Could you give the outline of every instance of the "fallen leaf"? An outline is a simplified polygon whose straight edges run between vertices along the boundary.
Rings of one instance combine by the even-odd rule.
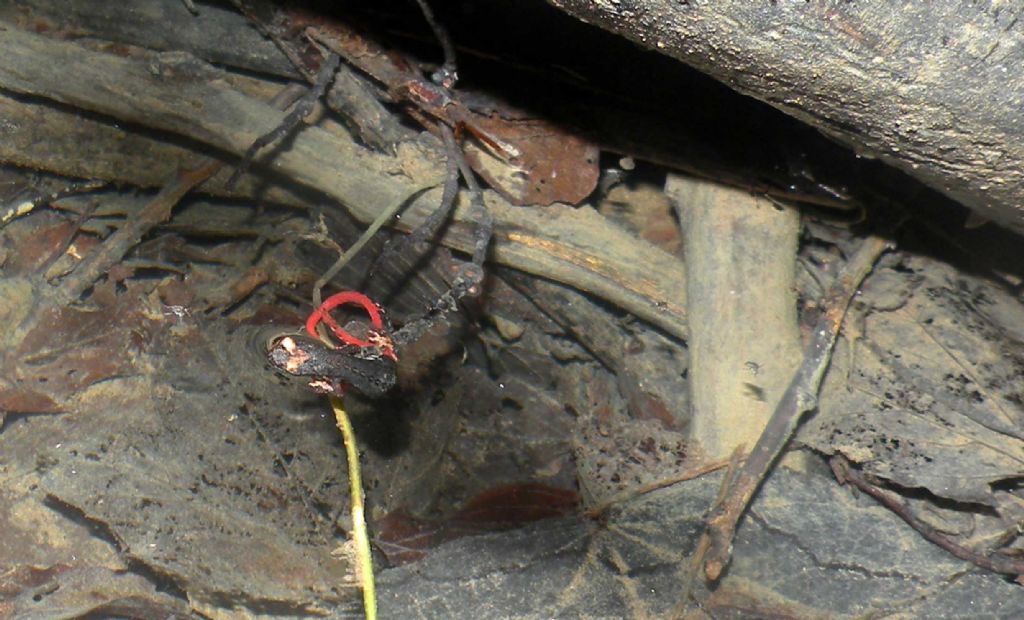
[[[377,544],[394,566],[421,560],[430,549],[444,542],[475,534],[512,529],[544,519],[567,516],[576,513],[580,500],[578,493],[570,489],[561,489],[535,483],[525,483],[504,486],[484,491],[473,498],[461,509],[446,520],[417,519],[404,510],[394,511],[374,524]]]
[[[1008,293],[981,279],[956,273],[952,267],[931,259],[917,258],[899,270],[888,270],[888,277],[902,277],[913,285],[906,287],[905,303],[872,312],[865,320],[863,342],[839,341],[820,399],[819,412],[801,433],[802,441],[827,454],[841,453],[869,473],[907,488],[924,488],[941,498],[994,506],[992,485],[1024,475],[1024,344],[983,312]],[[1018,325],[1024,323],[1024,307],[1018,301],[1002,300],[1003,317]],[[870,307],[875,294],[868,285],[859,299]]]
[[[599,175],[599,150],[595,145],[548,122],[536,119],[506,119],[496,115],[487,116],[476,115],[469,121],[473,134],[482,134],[481,142],[499,139],[504,148],[482,148],[473,142],[464,142],[466,157],[472,167],[497,191],[512,203],[519,205],[549,205],[556,202],[575,204],[580,202],[592,193],[597,184]]]

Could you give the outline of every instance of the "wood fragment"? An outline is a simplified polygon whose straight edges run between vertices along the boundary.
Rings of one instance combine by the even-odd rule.
[[[800,359],[800,335],[798,327],[795,272],[801,214],[792,207],[780,208],[765,198],[715,182],[669,173],[664,188],[674,206],[682,229],[685,263],[688,273],[686,296],[691,327],[689,341],[690,437],[712,459],[726,458],[739,444],[753,445],[786,388]]]
[[[60,108],[38,100],[19,99],[0,90],[0,117],[6,121],[4,139],[0,141],[0,161],[25,169],[50,172],[67,178],[92,179],[144,188],[160,188],[180,169],[192,169],[200,167],[207,156],[201,151],[208,150],[202,144],[179,142],[174,144],[90,117],[78,114],[74,108]],[[243,176],[231,192],[226,187],[228,170],[222,170],[198,188],[204,194],[265,201],[293,207],[307,207],[308,198],[278,182],[250,174]]]
[[[1019,19],[997,20],[992,3],[848,3],[830,5],[802,2],[752,2],[706,3],[659,0],[631,3],[628,11],[615,2],[584,0],[551,0],[551,4],[587,22],[623,35],[642,46],[680,60],[745,94],[783,110],[856,152],[890,164],[985,217],[1021,233],[1024,229],[1024,141],[1007,137],[1020,135],[1020,102],[1024,91],[1024,66],[1019,45],[1007,45],[1008,36],[1019,42]],[[942,76],[916,80],[913,89],[906,86],[908,76]]]
[[[282,113],[215,80],[179,75],[156,75],[150,62],[91,51],[72,43],[57,41],[7,27],[0,39],[0,88],[51,99],[132,123],[182,135],[240,156],[251,142],[280,123]],[[678,292],[685,289],[683,270],[677,259],[619,230],[589,208],[575,209],[557,206],[545,209],[519,209],[489,192],[484,199],[496,222],[491,260],[568,284],[611,302],[683,339],[686,335],[685,311]],[[434,172],[430,180],[403,167],[401,158],[375,154],[359,146],[355,140],[311,127],[296,136],[289,150],[274,154],[272,170],[325,193],[345,206],[360,222],[371,223],[380,211],[412,195],[442,176],[439,167],[428,162]],[[471,202],[464,191],[457,204],[455,221],[442,238],[443,244],[469,253],[475,248],[475,224],[463,225]],[[428,191],[414,199],[398,226],[406,230],[414,229],[438,203],[437,190]]]

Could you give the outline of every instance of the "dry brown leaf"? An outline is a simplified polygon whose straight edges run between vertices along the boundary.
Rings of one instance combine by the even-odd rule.
[[[593,192],[599,177],[598,148],[593,144],[543,120],[535,119],[522,119],[510,120],[497,116],[474,115],[471,126],[491,139],[498,138],[505,147],[501,158],[495,155],[496,149],[483,149],[474,144],[466,144],[466,156],[472,167],[497,191],[514,205],[549,205],[556,202],[575,204],[580,202]]]
[[[580,501],[579,494],[569,489],[562,489],[535,483],[525,483],[502,486],[484,491],[473,498],[461,509],[449,518],[442,520],[417,519],[403,510],[395,511],[373,525],[378,535],[375,541],[393,565],[404,564],[422,559],[430,549],[444,542],[470,535],[515,528],[544,519],[571,515],[576,512]]]
[[[1024,323],[1024,307],[994,284],[955,272],[950,266],[919,257],[874,276],[860,299],[867,304],[886,298],[888,305],[866,317],[863,342],[840,341],[821,395],[819,411],[803,431],[802,440],[822,452],[842,454],[868,472],[907,488],[926,488],[937,496],[958,501],[993,505],[992,484],[1024,475],[1024,376],[1021,372],[1024,346],[1011,331],[985,314],[985,308],[999,307],[1008,326]],[[904,281],[904,303],[892,304],[892,280]]]

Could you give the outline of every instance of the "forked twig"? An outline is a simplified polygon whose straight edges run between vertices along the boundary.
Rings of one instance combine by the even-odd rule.
[[[706,549],[706,554],[701,558],[705,577],[711,581],[717,580],[730,560],[733,540],[738,523],[756,491],[795,431],[802,416],[816,407],[819,386],[831,359],[831,353],[848,306],[864,278],[869,274],[877,260],[890,245],[888,241],[873,235],[865,241],[846,265],[831,287],[823,305],[825,311],[818,323],[804,354],[804,362],[799,367],[748,458],[714,507],[698,549]]]
[[[598,519],[605,515],[612,507],[626,502],[655,491],[683,482],[695,479],[729,466],[732,458],[702,464],[667,478],[661,479],[629,489],[619,493],[584,511],[585,516],[592,519]]]
[[[480,188],[462,153],[452,130],[446,126],[439,125],[447,152],[447,171],[441,205],[418,229],[395,245],[391,252],[407,245],[419,246],[432,238],[454,208],[460,174],[466,182],[472,202],[472,218],[477,225],[474,235],[474,247],[471,261],[459,263],[456,268],[450,289],[439,297],[422,315],[408,321],[395,336],[395,343],[400,346],[416,340],[432,326],[439,316],[456,310],[458,302],[465,296],[478,294],[484,275],[483,265],[493,233],[493,217],[484,205]],[[378,265],[386,254],[382,253],[378,260]]]

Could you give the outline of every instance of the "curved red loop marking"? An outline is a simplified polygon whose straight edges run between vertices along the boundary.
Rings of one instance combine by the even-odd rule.
[[[359,305],[366,311],[375,330],[383,332],[384,326],[380,308],[364,294],[354,291],[344,291],[329,297],[315,310],[308,317],[306,323],[306,331],[312,338],[319,338],[316,328],[321,321],[325,323],[335,336],[344,343],[361,347],[375,346],[372,342],[355,337],[342,328],[328,312],[341,305]]]

